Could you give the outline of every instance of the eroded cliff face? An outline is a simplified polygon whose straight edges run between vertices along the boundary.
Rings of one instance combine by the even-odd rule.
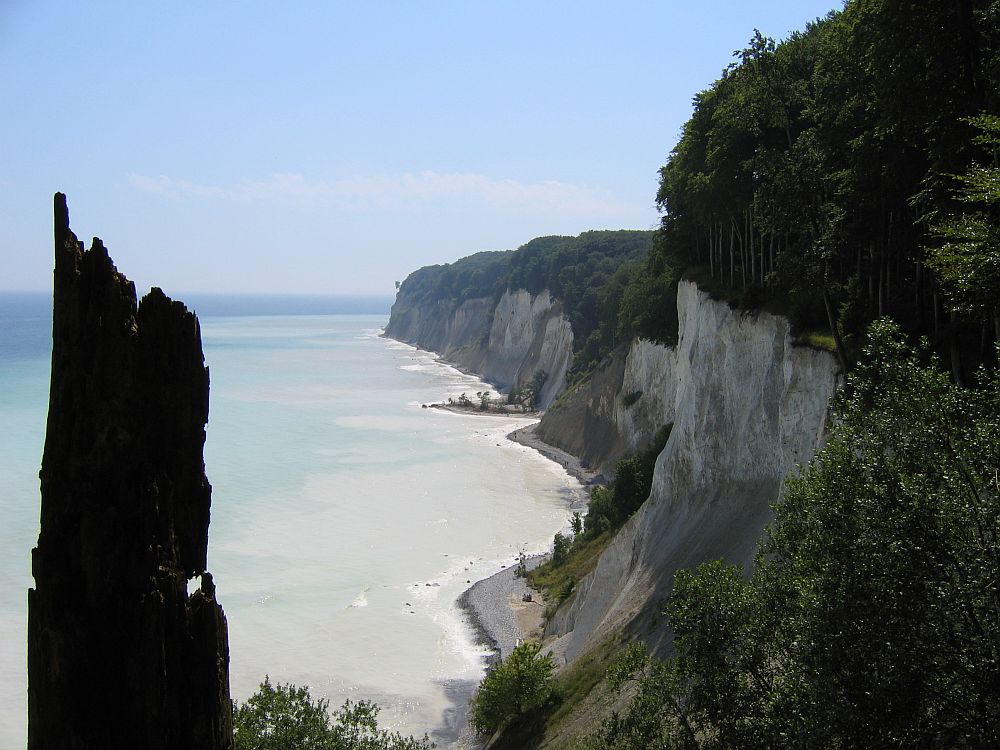
[[[543,441],[579,457],[583,463],[610,479],[619,460],[634,455],[648,447],[659,429],[674,422],[676,387],[674,349],[648,341],[636,340],[629,347],[616,350],[587,378],[562,395],[546,413],[537,428],[538,435]]]
[[[476,298],[467,300],[456,306],[453,300],[444,299],[431,303],[416,303],[400,292],[392,307],[390,318],[385,330],[387,336],[437,353],[446,359],[462,348],[481,345],[491,326],[494,306],[492,298]]]
[[[628,454],[629,439],[619,431],[615,418],[616,404],[620,401],[626,362],[626,352],[620,348],[598,366],[591,375],[558,398],[548,409],[536,429],[538,436],[545,442],[578,457],[583,465],[598,471],[606,478],[611,478],[617,460]]]
[[[570,660],[622,627],[645,640],[657,652],[664,652],[671,637],[659,612],[678,569],[719,558],[748,567],[786,476],[811,458],[823,438],[829,402],[838,384],[837,366],[831,354],[793,345],[787,320],[769,314],[734,311],[724,303],[712,300],[692,283],[683,281],[678,289],[679,343],[673,348],[637,341],[624,359],[617,392],[605,392],[602,414],[612,438],[604,444],[623,451],[642,444],[664,423],[674,424],[668,441],[657,461],[650,498],[618,533],[592,573],[579,583],[571,604],[560,609],[547,625],[547,634],[558,636],[553,650]],[[570,425],[561,423],[558,431],[567,432]]]
[[[533,296],[524,289],[505,292],[494,306],[492,299],[480,298],[467,300],[456,306],[451,301],[443,300],[430,304],[416,304],[401,294],[393,306],[386,332],[387,336],[436,352],[444,359],[472,371],[504,390],[530,384],[538,372],[545,372],[546,377],[538,399],[541,408],[546,408],[564,388],[573,352],[573,332],[559,302],[553,299],[547,290]]]
[[[211,488],[204,473],[203,449],[208,411],[208,379],[196,316],[155,288],[137,305],[134,285],[118,271],[98,238],[87,252],[71,231],[64,195],[55,195],[55,259],[52,368],[48,420],[41,474],[41,520],[38,544],[31,557],[35,588],[28,591],[28,748],[230,748],[232,743],[226,620],[206,565]],[[202,587],[189,597],[187,582],[200,574]]]

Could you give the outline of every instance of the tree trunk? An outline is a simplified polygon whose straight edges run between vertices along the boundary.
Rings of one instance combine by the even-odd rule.
[[[874,261],[875,257],[874,250],[874,242],[870,242],[868,250],[868,306],[869,310],[874,310],[876,301],[875,286],[875,278]]]
[[[730,286],[735,288],[735,258],[734,253],[735,233],[735,223],[733,220],[730,235],[729,251],[730,265]]]
[[[714,247],[712,225],[709,223],[708,232],[708,254],[709,260],[710,276],[714,279]]]
[[[834,339],[838,358],[841,364],[842,372],[846,375],[848,372],[848,360],[845,348],[839,331],[837,327],[827,289],[827,282],[828,268],[823,268],[823,282],[821,288],[823,302],[831,332]]]
[[[878,283],[878,316],[881,317],[884,315],[884,293],[883,289],[885,276],[885,254],[883,251],[879,256]]]
[[[957,332],[958,327],[957,322],[957,316],[955,312],[950,312],[949,317],[948,344],[953,380],[958,386],[964,386],[965,382],[962,365],[960,347]]]
[[[932,295],[933,313],[933,330],[935,343],[940,340],[939,321],[939,307],[938,286],[936,280],[933,280],[933,291]]]

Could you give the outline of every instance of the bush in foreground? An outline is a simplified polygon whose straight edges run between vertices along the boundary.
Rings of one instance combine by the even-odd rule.
[[[539,655],[540,643],[525,643],[516,647],[506,659],[497,662],[482,681],[473,700],[470,723],[475,730],[484,735],[490,735],[527,713],[544,705],[552,695],[551,678],[555,665],[551,655]]]
[[[379,729],[377,724],[378,706],[369,701],[347,702],[330,716],[327,699],[312,700],[308,687],[297,687],[291,684],[273,686],[267,676],[256,693],[243,704],[234,701],[234,750],[427,750],[434,747],[425,737],[420,740]]]

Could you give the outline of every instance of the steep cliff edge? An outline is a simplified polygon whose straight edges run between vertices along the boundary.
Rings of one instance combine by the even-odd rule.
[[[430,302],[416,301],[409,297],[404,286],[393,306],[385,332],[387,336],[437,353],[444,359],[474,372],[502,389],[518,388],[531,383],[540,372],[545,375],[536,403],[542,408],[546,408],[565,387],[567,373],[573,358],[573,330],[558,301],[546,289],[534,295],[523,289],[504,292],[495,303],[492,298],[475,298],[462,301],[443,299]]]
[[[41,474],[41,519],[39,539],[31,557],[35,588],[28,591],[28,747],[33,749],[82,747],[229,748],[232,742],[226,621],[206,566],[211,489],[204,472],[203,452],[209,385],[196,316],[155,288],[137,305],[134,284],[118,272],[98,238],[87,252],[71,231],[64,195],[55,195],[55,258],[52,367],[48,420]],[[200,574],[201,589],[188,596],[187,581]]]
[[[617,534],[593,571],[578,584],[573,598],[549,621],[546,634],[557,637],[552,648],[570,661],[610,634],[623,628],[662,653],[671,638],[658,611],[678,569],[721,557],[732,563],[749,564],[785,477],[810,459],[822,440],[829,402],[838,384],[836,361],[827,353],[794,345],[787,320],[772,315],[733,310],[725,303],[712,300],[691,282],[681,282],[678,289],[679,343],[670,348],[638,340],[621,363],[621,375],[609,378],[618,391],[605,391],[598,405],[607,427],[604,446],[636,446],[664,423],[674,424],[668,442],[658,458],[650,497]],[[573,431],[571,421],[554,409],[542,421],[558,420],[541,434],[556,442]],[[609,461],[607,452],[594,460]]]
[[[545,414],[536,429],[537,436],[545,442],[580,458],[583,463],[607,477],[612,477],[618,460],[635,454],[648,447],[658,430],[673,421],[676,384],[674,373],[675,349],[638,338],[627,347],[620,347],[602,362],[589,376],[561,396]]]

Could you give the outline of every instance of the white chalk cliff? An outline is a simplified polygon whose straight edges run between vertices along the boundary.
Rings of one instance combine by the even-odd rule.
[[[840,378],[833,355],[794,344],[788,320],[768,313],[734,310],[724,302],[713,300],[692,282],[680,282],[678,292],[679,338],[674,348],[640,339],[610,355],[585,381],[563,394],[572,356],[573,332],[559,302],[546,291],[534,296],[523,290],[504,293],[495,304],[488,298],[418,304],[401,294],[393,308],[386,335],[433,351],[505,388],[527,384],[539,370],[548,373],[540,402],[549,408],[538,428],[538,436],[610,476],[617,461],[647,447],[661,426],[672,424],[672,432],[656,463],[651,495],[614,538],[593,572],[578,583],[572,597],[548,622],[546,633],[556,638],[552,650],[568,662],[623,628],[662,654],[672,638],[660,613],[677,570],[718,558],[748,567],[786,477],[811,459],[823,439],[829,404]]]
[[[650,497],[614,538],[593,572],[578,583],[574,597],[549,621],[546,634],[558,637],[552,649],[569,661],[621,628],[643,638],[658,652],[668,647],[670,636],[660,612],[677,570],[721,557],[731,563],[748,566],[786,477],[811,459],[823,439],[829,404],[839,381],[835,357],[817,350],[793,345],[788,320],[765,313],[739,311],[711,298],[690,282],[681,282],[678,289],[679,339],[675,348],[642,341],[634,342],[624,359],[617,392],[602,395],[603,418],[619,452],[635,452],[664,423],[674,424],[669,439],[657,460]]]
[[[476,373],[504,390],[530,384],[538,372],[546,374],[538,402],[543,409],[564,389],[573,351],[573,332],[560,304],[545,290],[534,296],[523,289],[503,293],[494,306],[492,298],[478,298],[467,300],[457,305],[445,300],[431,304],[415,303],[401,293],[393,306],[386,335],[437,353],[444,359]]]

